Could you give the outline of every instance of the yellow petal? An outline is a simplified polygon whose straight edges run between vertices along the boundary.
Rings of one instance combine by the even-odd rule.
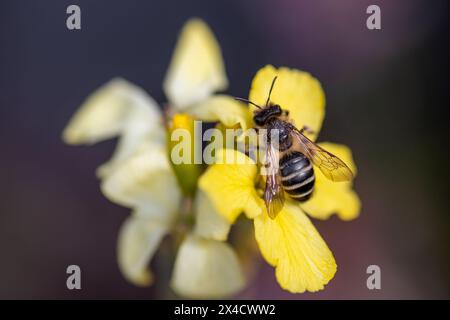
[[[326,284],[332,279],[336,271],[336,264],[333,255],[311,222],[297,205],[287,201],[284,207],[274,220],[269,218],[267,214],[260,215],[254,219],[255,232],[255,236],[260,249],[265,259],[272,265],[276,267],[276,278],[282,288],[293,293],[300,293],[306,291],[314,292],[323,289]]]
[[[171,162],[171,163],[180,186],[185,195],[193,196],[197,187],[197,182],[202,170],[201,164],[195,163],[195,143],[201,144],[201,141],[196,141],[195,124],[195,120],[189,115],[185,113],[179,113],[174,115],[169,123],[168,136],[169,136],[168,147],[168,152]],[[181,130],[186,133],[186,136],[175,138],[177,130]],[[181,163],[176,162],[174,157],[184,158],[188,161]],[[180,145],[188,147],[177,152],[179,144]],[[186,158],[184,154],[186,151]]]
[[[199,184],[200,188],[208,195],[217,211],[232,224],[241,212],[245,212],[250,217],[254,217],[260,214],[264,209],[264,202],[258,195],[254,186],[257,173],[257,167],[254,161],[249,158],[242,153],[231,149],[221,149],[216,153],[217,160],[217,164],[210,166],[204,174],[200,177]]]
[[[176,214],[181,197],[181,193],[178,187],[176,178],[167,158],[166,149],[158,146],[146,145],[145,148],[138,150],[135,154],[119,165],[108,175],[103,180],[101,184],[101,189],[104,195],[110,200],[118,204],[144,212],[148,215],[160,220],[168,221],[174,218],[174,214]]]
[[[271,102],[281,105],[281,108],[289,111],[289,117],[293,120],[295,125],[300,129],[305,125],[311,128],[316,134],[307,134],[311,139],[315,139],[320,131],[325,112],[325,96],[319,81],[306,72],[294,69],[283,67],[277,69],[270,65],[268,65],[258,71],[253,80],[249,96],[249,100],[261,106],[265,105],[269,92],[271,84],[275,76],[278,76],[271,95]]]
[[[155,101],[140,88],[120,78],[116,78],[104,85],[89,96],[72,118],[63,133],[63,138],[66,143],[73,144],[90,144],[120,135],[116,150],[110,160],[98,168],[97,175],[102,178],[112,171],[116,165],[128,157],[146,140],[152,143],[164,144],[164,131],[161,112]]]
[[[234,294],[243,288],[244,284],[244,278],[236,255],[229,245],[219,241],[209,240],[194,236],[188,236],[181,245],[176,259],[172,277],[171,286],[177,294],[185,297],[196,298],[220,298]]]
[[[187,112],[201,120],[208,122],[213,122],[218,121],[227,127],[233,127],[238,124],[243,131],[251,126],[251,119],[249,110],[247,106],[231,97],[226,95],[217,95],[211,97],[197,105],[192,106]]]
[[[120,136],[113,154],[109,160],[97,168],[96,174],[99,179],[103,179],[118,167],[119,165],[130,157],[143,147],[154,146],[158,148],[162,148],[166,145],[165,129],[161,127],[160,129],[148,131],[148,130],[139,125],[138,121],[134,122],[133,121],[129,123],[131,128],[124,131]]]
[[[114,137],[128,129],[139,134],[145,134],[152,131],[158,131],[162,126],[162,118],[160,110],[154,100],[149,96],[140,88],[123,79],[117,78],[110,81],[92,93],[73,116],[63,132],[63,140],[69,144],[91,144]]]
[[[120,269],[127,280],[137,285],[144,286],[150,285],[153,280],[153,275],[149,268],[150,261],[157,249],[163,237],[167,232],[167,228],[165,225],[147,218],[134,215],[126,219],[122,226],[119,234],[118,243],[118,260]]]
[[[309,200],[300,206],[312,217],[320,219],[327,219],[333,214],[337,214],[342,220],[350,220],[355,218],[359,215],[361,204],[358,196],[352,188],[352,182],[335,182],[331,181],[324,176],[320,170],[316,169],[314,170],[316,178],[314,194]],[[318,143],[321,147],[337,156],[346,163],[356,176],[356,167],[352,158],[351,150],[347,146],[331,143]]]
[[[230,223],[223,216],[218,213],[208,197],[200,190],[198,190],[195,201],[194,210],[196,215],[194,231],[194,234],[202,237],[221,241],[225,241],[227,239],[230,228]]]
[[[214,92],[220,90],[224,90],[228,84],[224,68],[224,64],[219,46],[213,34],[209,28],[202,20],[196,19],[190,19],[183,28],[180,36],[167,74],[164,83],[164,91],[169,101],[175,108],[182,109],[199,102],[205,99]]]

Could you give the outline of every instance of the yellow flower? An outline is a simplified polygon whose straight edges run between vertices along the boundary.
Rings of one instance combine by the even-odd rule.
[[[163,85],[164,92],[168,98],[170,107],[176,111],[189,114],[204,121],[219,121],[230,127],[239,124],[243,130],[247,129],[250,119],[248,115],[247,108],[232,97],[225,95],[214,95],[214,92],[223,90],[227,88],[228,82],[225,72],[225,68],[222,58],[220,48],[211,31],[205,23],[198,19],[190,19],[182,29],[172,60]]]
[[[176,293],[190,297],[221,297],[235,293],[243,287],[244,280],[238,259],[231,246],[226,243],[231,223],[218,214],[208,198],[197,187],[198,169],[195,165],[181,166],[173,165],[169,156],[172,146],[167,140],[167,127],[185,129],[192,133],[192,120],[218,121],[227,126],[239,126],[246,129],[250,120],[246,106],[225,95],[212,95],[216,91],[225,89],[228,83],[219,47],[212,33],[203,21],[196,19],[188,21],[182,31],[164,83],[164,90],[167,96],[171,123],[167,124],[158,105],[145,91],[123,79],[114,79],[97,90],[86,100],[64,130],[62,139],[69,144],[91,144],[118,136],[119,140],[116,151],[111,159],[96,171],[101,181],[101,190],[109,200],[132,210],[132,215],[127,218],[120,231],[118,241],[118,264],[126,279],[137,285],[150,285],[154,277],[148,266],[164,236],[181,234],[183,239],[179,248],[172,274],[171,286]]]
[[[144,90],[120,78],[111,80],[88,97],[63,131],[63,140],[70,144],[91,144],[114,137],[119,137],[117,148],[109,161],[99,167],[97,171],[102,192],[110,201],[131,209],[132,213],[123,224],[118,237],[118,263],[125,278],[136,285],[151,285],[154,277],[148,265],[165,236],[181,237],[171,279],[171,287],[179,295],[196,298],[221,297],[235,293],[243,287],[245,281],[235,252],[226,241],[232,224],[243,211],[254,222],[255,236],[263,257],[275,267],[277,280],[283,288],[292,292],[317,291],[330,281],[336,272],[336,265],[333,255],[306,215],[325,220],[334,212],[347,221],[359,215],[360,203],[351,182],[334,183],[328,180],[317,169],[315,195],[302,205],[289,200],[274,220],[268,217],[258,182],[258,164],[239,151],[222,149],[215,153],[217,162],[199,178],[202,168],[195,164],[175,164],[169,156],[175,145],[166,139],[176,129],[187,129],[192,135],[194,119],[219,123],[220,128],[240,128],[245,130],[251,126],[252,110],[228,95],[214,93],[226,89],[228,82],[219,45],[207,25],[199,19],[192,19],[183,27],[163,85],[169,103],[165,118],[157,104]],[[271,100],[288,110],[297,127],[308,126],[315,131],[308,136],[315,141],[323,121],[325,98],[319,82],[306,72],[268,66],[259,71],[252,84],[249,99],[259,104],[264,104],[273,76],[279,75]],[[348,147],[325,142],[324,147],[344,160],[356,172]]]
[[[337,267],[333,255],[304,212],[315,218],[325,219],[334,213],[347,220],[357,217],[360,209],[360,202],[356,194],[352,189],[352,182],[333,182],[325,178],[320,171],[316,170],[316,184],[314,196],[303,204],[287,199],[283,208],[274,219],[269,218],[262,197],[262,192],[257,185],[258,173],[257,164],[244,154],[234,150],[224,149],[218,153],[217,164],[210,167],[200,179],[199,186],[208,195],[218,212],[233,224],[239,214],[243,212],[254,221],[255,236],[261,252],[267,262],[276,268],[276,278],[282,288],[294,293],[309,291],[314,292],[322,289],[333,278]],[[315,131],[309,138],[315,140],[322,124],[325,101],[324,94],[319,82],[308,73],[293,69],[283,68],[276,69],[271,66],[266,66],[257,73],[252,83],[249,100],[264,106],[273,77],[278,76],[277,83],[272,92],[271,101],[290,111],[290,117],[299,129],[306,125]],[[355,173],[356,169],[352,159],[350,149],[344,146],[331,143],[319,144],[342,159]],[[228,161],[222,161],[225,156]],[[229,159],[236,160],[230,163]]]

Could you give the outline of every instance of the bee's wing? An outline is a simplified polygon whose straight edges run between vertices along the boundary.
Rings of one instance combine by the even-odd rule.
[[[279,157],[278,153],[272,145],[268,144],[266,152],[266,182],[264,194],[264,198],[269,217],[274,219],[283,207],[284,203],[284,192],[281,183],[281,177],[279,174]]]
[[[338,182],[351,180],[353,178],[353,174],[349,167],[339,158],[331,153],[325,150],[316,144],[304,135],[297,129],[293,129],[292,134],[295,138],[297,140],[300,151],[312,161],[321,171],[328,179]]]

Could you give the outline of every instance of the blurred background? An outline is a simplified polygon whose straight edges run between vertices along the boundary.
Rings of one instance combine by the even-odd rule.
[[[151,288],[138,288],[126,282],[120,273],[116,260],[117,232],[130,211],[113,204],[100,193],[94,169],[111,157],[116,141],[108,141],[89,148],[63,145],[60,135],[70,117],[89,93],[113,77],[121,76],[143,87],[159,102],[165,101],[161,86],[180,28],[189,17],[204,18],[213,30],[221,46],[230,83],[228,94],[245,97],[255,72],[266,64],[294,67],[310,72],[322,82],[327,98],[327,113],[320,139],[344,143],[351,147],[359,170],[355,185],[363,206],[360,218],[351,222],[343,222],[334,217],[328,221],[314,222],[334,254],[338,264],[338,273],[324,291],[313,294],[292,295],[278,288],[272,268],[258,257],[249,286],[236,298],[319,299],[425,299],[450,297],[450,251],[448,118],[448,4],[443,1],[374,1],[346,0],[292,1],[288,0],[238,1],[111,1],[12,0],[0,2],[0,224],[0,298],[55,299],[133,298],[142,299],[171,297],[166,288],[171,269],[161,254],[151,263],[158,279]],[[78,264],[82,271],[82,291],[66,289],[66,266]],[[66,29],[66,7],[71,4],[80,5],[82,14],[80,32]],[[373,263],[381,267],[382,290],[368,290],[366,268]],[[368,30],[366,8],[373,3],[381,7],[381,30]]]

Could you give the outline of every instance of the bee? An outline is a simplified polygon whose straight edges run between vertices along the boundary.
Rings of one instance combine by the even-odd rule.
[[[254,113],[253,118],[257,130],[266,128],[265,143],[265,161],[266,177],[264,195],[264,199],[269,216],[274,219],[282,208],[285,200],[285,192],[293,200],[303,202],[307,200],[312,196],[314,189],[315,177],[313,165],[321,170],[325,177],[335,182],[352,180],[353,174],[349,167],[340,159],[336,156],[320,147],[308,138],[304,133],[314,133],[309,127],[305,126],[301,129],[296,128],[290,119],[288,110],[282,109],[280,105],[271,102],[270,98],[277,76],[272,82],[266,103],[263,107],[246,99],[235,98],[251,104],[257,108]],[[277,144],[273,139],[275,130],[277,134]]]

